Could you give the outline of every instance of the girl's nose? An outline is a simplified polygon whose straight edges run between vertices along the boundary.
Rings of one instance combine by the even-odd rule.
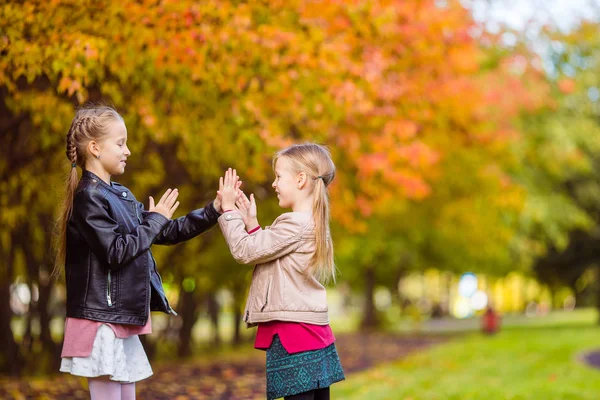
[[[128,147],[126,147],[124,155],[125,154],[127,156],[131,155],[131,153]]]
[[[276,184],[275,181],[273,181],[272,186],[274,188],[276,188]]]

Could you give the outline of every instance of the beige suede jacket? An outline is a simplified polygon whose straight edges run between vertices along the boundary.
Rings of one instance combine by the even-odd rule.
[[[244,316],[247,326],[252,326],[258,323],[276,320],[299,322],[322,325],[329,324],[328,308],[325,287],[307,271],[316,247],[312,214],[304,212],[294,212],[284,213],[275,220],[271,226],[256,231],[251,234],[247,233],[241,215],[238,211],[230,211],[220,216],[218,222],[232,255],[239,264],[255,264],[252,281],[247,300]]]

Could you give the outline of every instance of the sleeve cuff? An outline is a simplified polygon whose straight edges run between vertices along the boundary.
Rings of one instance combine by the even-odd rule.
[[[246,232],[249,234],[251,234],[259,230],[260,229],[261,229],[260,225],[259,225],[254,228]]]
[[[216,221],[222,213],[219,213],[214,206],[213,201],[211,201],[205,208],[206,213],[210,216],[213,221]]]
[[[147,216],[147,219],[151,219],[159,223],[163,226],[167,224],[169,221],[169,219],[161,214],[153,211],[151,212],[149,212]]]

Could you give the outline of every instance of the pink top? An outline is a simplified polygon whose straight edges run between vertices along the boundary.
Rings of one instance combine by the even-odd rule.
[[[275,321],[258,324],[258,328],[254,346],[257,349],[268,349],[275,334],[278,334],[281,342],[286,351],[291,354],[306,351],[322,349],[330,345],[335,342],[335,338],[329,325],[319,325],[303,323]]]
[[[117,338],[126,338],[136,335],[148,334],[152,332],[150,313],[147,322],[145,326],[141,326],[122,324],[115,324],[76,318],[66,318],[65,325],[64,342],[61,357],[88,357],[91,353],[98,328],[103,324],[110,326],[114,332]]]

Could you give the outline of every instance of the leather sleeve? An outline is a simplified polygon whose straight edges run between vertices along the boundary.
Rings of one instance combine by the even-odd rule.
[[[173,220],[169,220],[165,227],[155,240],[155,244],[162,244],[167,245],[176,244],[190,239],[195,237],[209,229],[216,224],[220,214],[215,209],[212,202],[205,207],[195,210],[182,217]],[[147,216],[150,212],[143,210],[142,216]]]
[[[96,256],[105,262],[111,270],[119,269],[147,251],[170,220],[158,213],[147,213],[139,226],[129,233],[120,233],[117,221],[111,217],[107,200],[100,190],[82,190],[75,196],[72,219],[75,226],[82,235]]]

